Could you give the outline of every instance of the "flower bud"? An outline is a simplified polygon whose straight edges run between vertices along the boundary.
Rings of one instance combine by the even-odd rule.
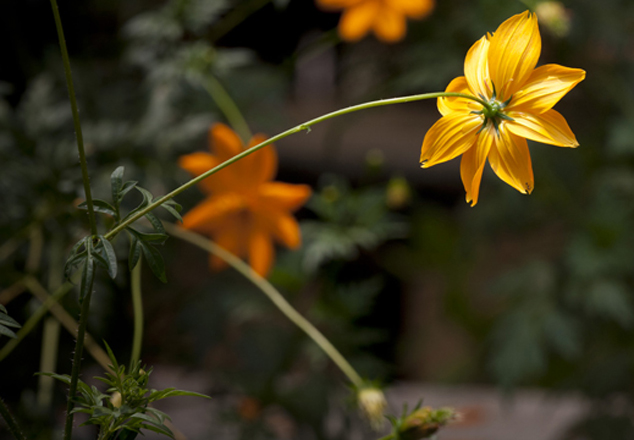
[[[358,404],[362,413],[368,420],[373,429],[379,430],[382,426],[384,422],[384,411],[387,405],[384,393],[379,388],[370,386],[359,389],[357,396]]]
[[[440,428],[456,418],[456,412],[451,408],[442,408],[435,410],[427,406],[416,410],[405,418],[398,428],[398,438],[401,440],[417,440],[427,438],[433,435]]]
[[[570,15],[561,2],[555,1],[546,1],[540,3],[536,6],[535,11],[540,21],[550,32],[559,37],[566,36],[570,30]]]
[[[387,206],[392,209],[399,209],[408,204],[411,198],[411,190],[406,179],[402,177],[395,177],[389,180],[387,187],[386,200]]]
[[[114,408],[120,408],[122,404],[122,396],[120,392],[119,391],[115,391],[111,396],[110,398],[110,402]]]

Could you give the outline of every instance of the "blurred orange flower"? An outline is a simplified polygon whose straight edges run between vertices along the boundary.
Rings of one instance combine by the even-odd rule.
[[[403,39],[406,33],[406,18],[421,19],[429,15],[435,6],[435,0],[316,0],[318,6],[325,10],[344,10],[338,26],[341,39],[353,42],[361,39],[372,30],[379,40],[390,43]]]
[[[210,195],[183,217],[183,227],[211,237],[220,246],[241,258],[245,258],[258,274],[266,277],[274,261],[274,240],[289,248],[297,248],[301,242],[299,225],[291,213],[303,205],[311,195],[310,186],[272,182],[277,170],[277,155],[273,145],[269,145],[232,164],[199,183],[201,189]],[[179,166],[197,176],[245,150],[242,141],[227,125],[216,123],[209,129],[209,146],[211,153],[199,152],[179,157]],[[211,255],[210,262],[212,268],[218,270],[227,266],[223,260]],[[267,138],[262,135],[255,135],[249,143],[248,147],[259,144]]]
[[[443,116],[428,131],[423,142],[420,159],[422,167],[429,167],[462,155],[461,176],[466,193],[466,200],[473,205],[477,204],[482,173],[487,159],[499,178],[522,193],[529,194],[533,191],[534,179],[530,155],[526,139],[562,147],[575,147],[579,145],[564,117],[552,107],[577,84],[585,78],[584,70],[549,64],[535,68],[541,51],[541,39],[536,15],[526,12],[510,18],[500,25],[493,35],[486,35],[476,42],[467,53],[464,65],[465,75],[452,80],[445,91],[480,97],[481,102],[461,97],[442,97],[438,99],[438,109]]]

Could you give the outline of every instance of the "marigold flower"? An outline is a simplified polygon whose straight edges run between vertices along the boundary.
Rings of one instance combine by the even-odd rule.
[[[302,206],[311,195],[310,186],[273,182],[277,167],[277,155],[273,145],[269,145],[230,165],[200,182],[200,188],[210,196],[183,216],[183,227],[212,237],[218,245],[238,256],[247,259],[253,269],[262,276],[267,276],[274,261],[274,240],[289,248],[297,248],[301,241],[299,226],[291,212]],[[183,156],[179,160],[179,166],[197,176],[245,150],[241,140],[228,126],[218,123],[209,129],[209,147],[212,153],[199,152]],[[226,267],[226,262],[211,254],[210,263],[212,269],[218,270]],[[255,135],[247,147],[259,144],[266,139],[263,135]]]
[[[435,6],[435,0],[317,0],[317,5],[326,10],[344,10],[338,26],[339,34],[343,40],[354,42],[360,40],[371,31],[382,41],[390,43],[403,39],[406,33],[406,18],[421,19],[429,15]]]
[[[579,145],[564,117],[552,108],[568,91],[585,78],[585,71],[551,64],[535,68],[541,51],[541,39],[536,15],[526,12],[510,18],[500,25],[493,35],[485,35],[473,45],[467,54],[464,66],[465,75],[451,81],[445,91],[467,94],[480,99],[480,102],[462,97],[442,97],[438,99],[438,108],[442,116],[428,131],[423,142],[420,160],[423,168],[450,160],[462,154],[461,176],[466,192],[466,200],[473,206],[477,203],[483,169],[487,159],[499,178],[522,193],[529,194],[533,191],[534,181],[531,160],[526,139],[562,147],[575,147]]]

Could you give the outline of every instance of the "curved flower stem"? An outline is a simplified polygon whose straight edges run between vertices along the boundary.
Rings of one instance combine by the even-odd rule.
[[[141,275],[142,257],[140,257],[138,262],[132,271],[131,280],[131,288],[134,318],[134,327],[133,342],[130,362],[129,371],[131,371],[140,358],[142,344],[144,316],[143,311],[141,285]]]
[[[222,112],[231,126],[239,134],[246,146],[252,136],[252,134],[247,123],[235,102],[227,91],[222,85],[218,79],[211,75],[210,75],[203,81],[203,85],[218,107]]]
[[[54,16],[66,78],[77,141],[78,150],[85,194],[91,232],[92,235],[97,235],[96,220],[91,191],[90,183],[84,146],[83,138],[74,88],[73,83],[70,63],[60,16],[58,6],[56,0],[50,0]]]
[[[379,100],[348,107],[323,115],[296,126],[264,141],[248,149],[189,181],[150,204],[146,207],[124,221],[103,236],[107,239],[110,239],[130,225],[165,202],[173,198],[190,187],[246,156],[266,146],[291,135],[304,130],[308,132],[311,130],[311,126],[335,117],[366,109],[388,105],[411,102],[442,97],[459,97],[476,101],[485,106],[489,104],[481,99],[471,95],[451,92],[436,92],[431,93]]]
[[[319,330],[298,312],[292,306],[275,287],[257,273],[246,263],[231,253],[209,240],[195,233],[177,227],[168,223],[164,223],[165,229],[172,235],[189,242],[219,257],[248,279],[265,294],[284,315],[308,335],[331,359],[357,388],[361,388],[365,384],[361,377],[341,354]]]
[[[12,433],[16,440],[26,440],[26,438],[20,429],[15,419],[2,399],[0,397],[0,414],[5,421],[7,426],[8,430]]]

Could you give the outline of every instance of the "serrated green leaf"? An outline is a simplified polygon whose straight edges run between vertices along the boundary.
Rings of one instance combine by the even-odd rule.
[[[109,215],[116,218],[117,214],[116,208],[114,208],[111,204],[106,201],[99,199],[93,199],[93,207],[95,211]],[[87,210],[87,202],[83,202],[78,205],[79,209]]]
[[[118,205],[121,199],[120,195],[123,184],[123,177],[125,169],[123,166],[120,166],[115,169],[111,175],[111,186],[112,200]]]
[[[149,244],[139,241],[143,251],[143,254],[146,260],[148,265],[154,274],[158,279],[164,283],[167,282],[164,262],[162,257],[160,253],[154,247]]]
[[[151,224],[155,231],[159,233],[164,234],[166,233],[162,223],[153,213],[149,212],[150,213],[145,214],[145,216]]]
[[[103,247],[107,263],[108,273],[111,279],[116,278],[117,272],[117,260],[115,252],[113,247],[110,241],[103,236],[99,236],[100,240],[100,243]]]

